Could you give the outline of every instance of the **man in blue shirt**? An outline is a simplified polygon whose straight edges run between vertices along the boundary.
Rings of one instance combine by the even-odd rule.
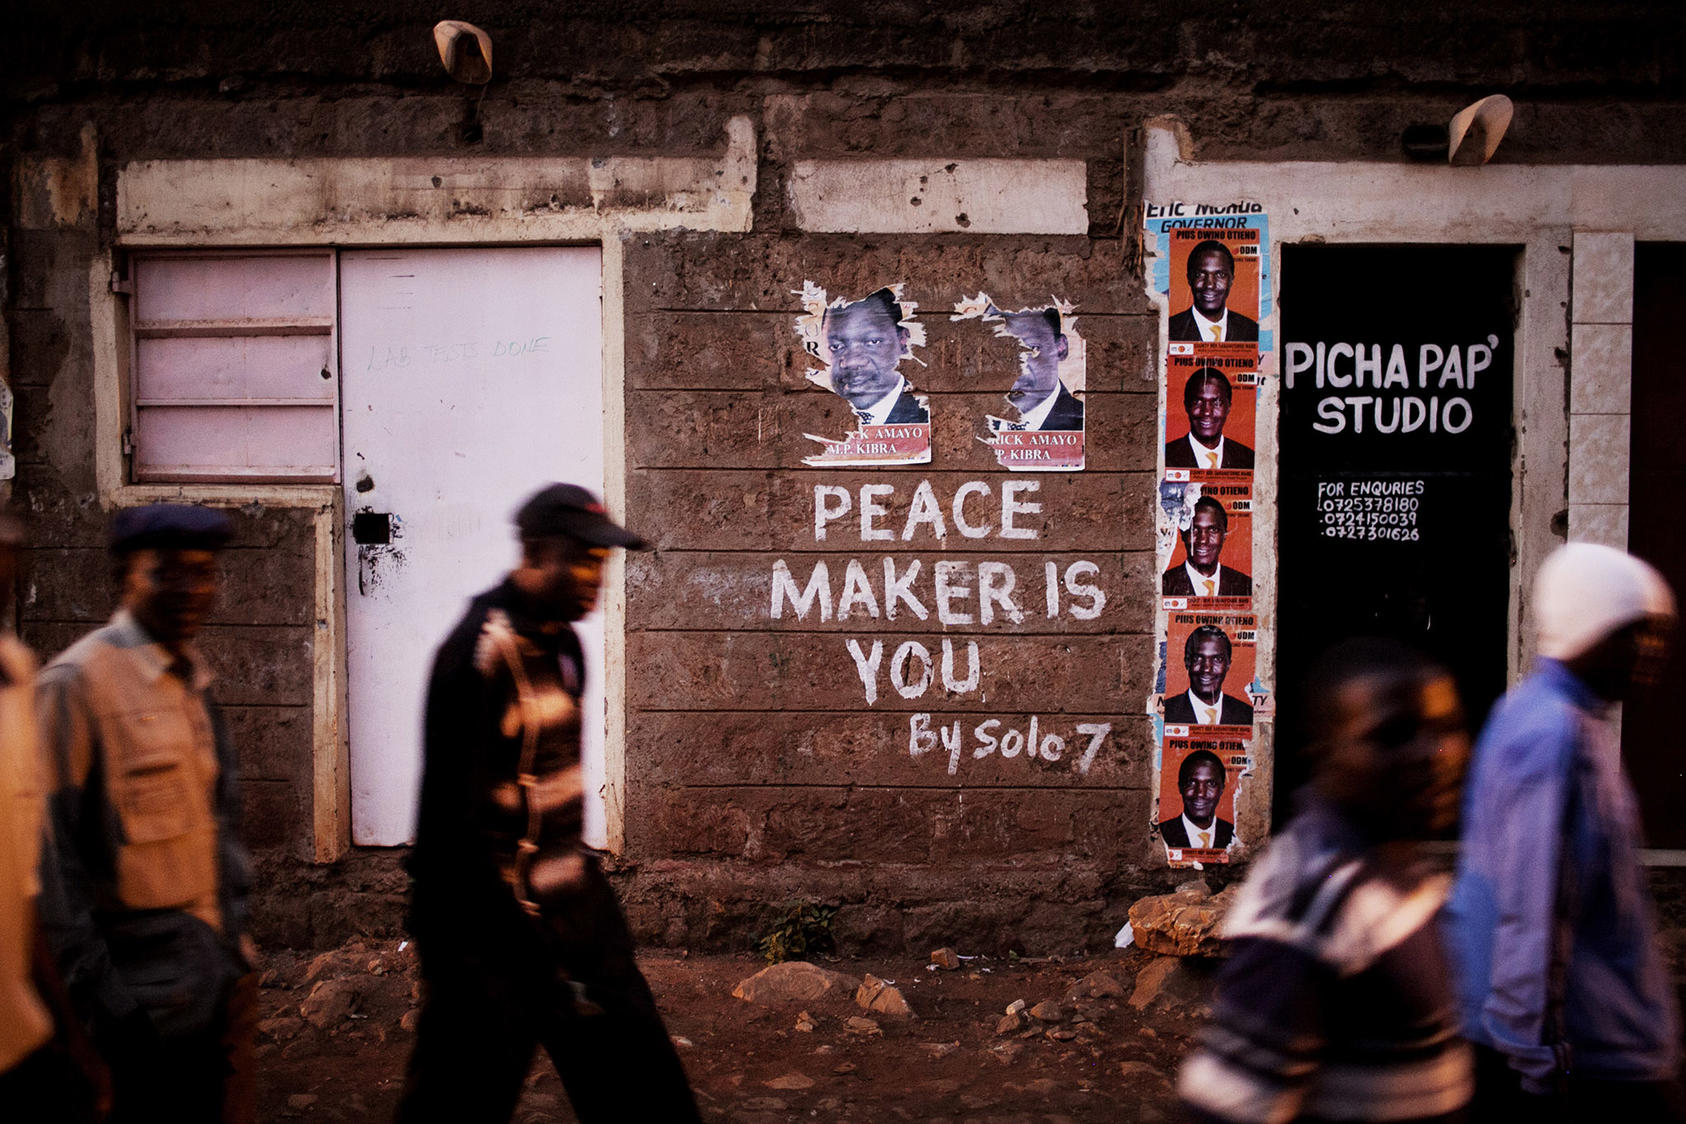
[[[1477,1119],[1502,1119],[1521,1111],[1656,1120],[1686,1121],[1678,1070],[1679,1017],[1670,976],[1657,948],[1652,906],[1638,854],[1639,826],[1634,797],[1620,761],[1619,737],[1610,720],[1613,705],[1655,681],[1675,615],[1674,598],[1656,570],[1618,550],[1589,544],[1571,544],[1555,552],[1542,566],[1533,590],[1540,658],[1533,674],[1499,702],[1480,740],[1464,804],[1462,853],[1448,915],[1450,945],[1459,962],[1465,1032],[1478,1047]]]

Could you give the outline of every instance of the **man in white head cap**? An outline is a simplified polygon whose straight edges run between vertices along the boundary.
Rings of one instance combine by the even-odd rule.
[[[1657,948],[1653,909],[1638,855],[1639,821],[1611,713],[1615,704],[1656,681],[1675,617],[1675,599],[1655,569],[1617,549],[1575,543],[1557,550],[1540,568],[1533,594],[1540,657],[1534,672],[1497,705],[1478,744],[1463,811],[1463,845],[1448,914],[1450,944],[1458,960],[1465,1033],[1478,1047],[1476,1119],[1506,1119],[1523,1112],[1579,1120],[1594,1112],[1612,1119],[1686,1120],[1686,1100],[1678,1080],[1680,1024],[1672,980]]]

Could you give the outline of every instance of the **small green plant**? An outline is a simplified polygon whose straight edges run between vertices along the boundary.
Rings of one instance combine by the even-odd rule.
[[[758,942],[759,949],[769,964],[806,959],[815,954],[834,951],[835,943],[831,927],[839,907],[811,902],[799,902],[791,905],[782,917]]]

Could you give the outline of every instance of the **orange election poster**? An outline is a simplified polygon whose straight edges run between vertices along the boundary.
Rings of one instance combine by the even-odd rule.
[[[1165,737],[1162,749],[1156,826],[1167,851],[1167,859],[1172,866],[1229,861],[1229,851],[1240,842],[1235,831],[1237,797],[1249,765],[1250,740],[1240,737],[1202,733]]]
[[[1169,561],[1161,575],[1161,593],[1164,609],[1212,612],[1250,610],[1253,591],[1252,508],[1252,483],[1246,481],[1237,483],[1166,483],[1160,488],[1164,515],[1173,525],[1173,545]]]
[[[1170,342],[1229,343],[1259,343],[1260,229],[1240,224],[1247,220],[1234,220],[1238,225],[1224,228],[1176,228],[1168,231],[1169,337]]]
[[[1250,480],[1254,468],[1257,350],[1249,347],[1236,354],[1208,355],[1177,354],[1175,343],[1166,360],[1166,440],[1164,458],[1167,480]]]
[[[1165,689],[1161,710],[1167,738],[1197,727],[1226,727],[1251,729],[1257,699],[1252,689],[1255,672],[1256,617],[1250,613],[1168,612]]]

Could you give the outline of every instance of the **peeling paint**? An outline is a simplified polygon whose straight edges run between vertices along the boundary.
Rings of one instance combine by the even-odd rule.
[[[19,226],[25,229],[44,229],[81,226],[92,218],[97,208],[98,188],[97,137],[95,126],[90,121],[82,126],[79,137],[79,151],[76,157],[20,157],[15,165],[14,190]]]

